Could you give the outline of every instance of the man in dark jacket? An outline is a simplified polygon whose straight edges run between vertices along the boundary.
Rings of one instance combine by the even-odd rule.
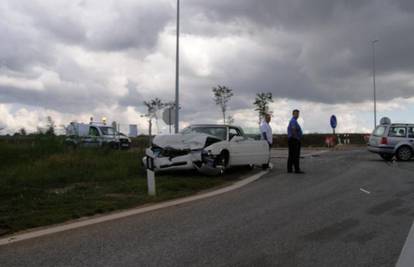
[[[287,131],[288,131],[288,139],[289,153],[287,165],[287,169],[288,173],[293,173],[293,166],[296,173],[301,174],[305,173],[300,169],[300,156],[301,144],[301,140],[303,136],[302,130],[297,120],[299,116],[300,111],[296,109],[292,111],[292,118],[289,123]]]

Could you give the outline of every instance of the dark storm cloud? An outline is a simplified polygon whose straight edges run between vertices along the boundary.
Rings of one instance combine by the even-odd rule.
[[[319,26],[323,26],[332,22],[335,18],[337,12],[351,11],[361,7],[364,1],[349,1],[345,0],[341,1],[321,0],[314,1],[298,0],[292,0],[288,1],[280,0],[265,0],[253,1],[247,0],[231,1],[211,0],[207,2],[202,0],[189,0],[190,6],[189,12],[195,12],[200,11],[213,20],[227,21],[231,21],[237,18],[244,18],[267,27],[280,27],[291,30],[299,30]]]
[[[311,1],[300,0],[286,1],[263,0],[259,1],[242,0],[238,2],[213,0],[208,2],[197,0],[192,0],[189,12],[201,13],[216,23],[235,23],[245,28],[244,34],[255,40],[272,45],[272,35],[269,28],[295,37],[293,47],[284,47],[284,51],[291,54],[289,58],[282,60],[269,60],[259,51],[247,51],[249,61],[244,53],[234,62],[222,62],[224,71],[212,80],[220,79],[226,83],[232,82],[243,92],[247,94],[252,91],[265,90],[272,91],[276,97],[282,97],[328,103],[361,102],[370,98],[372,62],[371,39],[381,39],[377,46],[377,71],[383,82],[378,84],[380,100],[389,100],[397,97],[414,95],[414,87],[400,80],[386,80],[386,77],[400,72],[414,74],[414,54],[411,50],[414,45],[414,36],[410,34],[414,29],[414,9],[411,1],[331,1],[327,0]],[[188,33],[201,34],[196,28],[188,26]],[[250,70],[252,65],[261,70],[253,74]],[[289,53],[296,49],[299,53]],[[237,77],[232,77],[232,73],[237,73]],[[392,90],[381,86],[391,86]]]
[[[139,93],[138,86],[138,84],[134,82],[129,80],[127,84],[126,85],[127,90],[128,88],[127,94],[119,98],[119,102],[118,102],[120,106],[125,107],[131,106],[132,107],[137,107],[142,105],[144,100],[143,96]]]
[[[37,107],[41,107],[67,113],[77,114],[83,112],[90,112],[97,107],[102,107],[106,106],[109,107],[114,103],[110,100],[112,96],[108,94],[80,93],[73,93],[73,86],[61,86],[61,90],[58,91],[53,88],[47,88],[44,90],[29,89],[31,88],[24,89],[12,86],[0,86],[0,103],[17,103]],[[103,88],[96,85],[95,87],[84,88],[85,92],[91,91],[100,92]]]
[[[91,111],[97,107],[117,105],[117,97],[114,93],[114,89],[109,86],[110,74],[85,66],[81,66],[76,58],[72,58],[73,54],[66,54],[66,47],[79,47],[87,51],[96,52],[125,52],[131,49],[142,50],[152,50],[156,44],[159,35],[173,15],[173,6],[169,4],[168,0],[150,1],[110,1],[103,3],[99,1],[71,1],[66,2],[24,0],[20,1],[7,1],[0,3],[0,33],[2,37],[0,44],[0,76],[7,77],[11,79],[39,79],[43,72],[53,72],[57,77],[58,81],[54,83],[48,83],[43,90],[15,87],[11,85],[0,85],[0,103],[17,103],[54,109],[63,112],[72,112]],[[134,51],[134,55],[142,55]]]
[[[172,7],[167,0],[149,1],[110,1],[103,3],[100,1],[75,1],[67,3],[61,2],[61,3],[25,0],[21,1],[11,2],[11,7],[25,16],[32,22],[32,26],[42,32],[47,33],[46,37],[55,38],[60,42],[88,47],[93,50],[116,51],[134,48],[144,48],[149,49],[153,47],[157,41],[158,33],[163,29],[174,13]]]
[[[255,93],[270,91],[276,97],[327,103],[363,102],[371,98],[371,65],[372,59],[371,40],[379,38],[377,45],[378,98],[382,100],[414,96],[413,82],[406,77],[414,76],[414,34],[414,3],[408,0],[393,1],[381,0],[374,1],[289,0],[237,0],[187,0],[182,2],[182,32],[184,38],[199,37],[208,44],[222,43],[225,38],[235,40],[229,48],[222,45],[222,51],[215,50],[205,55],[215,59],[210,62],[212,70],[208,75],[199,75],[187,61],[182,60],[182,94],[183,112],[190,118],[202,113],[213,112],[214,104],[211,98],[211,87],[221,83],[234,89],[236,94],[230,106],[233,110],[251,107]],[[82,66],[56,47],[78,47],[88,52],[98,52],[102,54],[122,53],[145,63],[146,56],[152,53],[165,53],[156,50],[160,35],[175,19],[174,1],[165,0],[149,1],[69,1],[5,1],[0,4],[0,33],[5,41],[0,43],[0,75],[11,77],[37,78],[40,74],[39,68],[56,73],[62,84],[48,85],[43,91],[6,86],[0,87],[0,102],[28,104],[47,107],[66,112],[92,109],[104,105],[136,106],[142,103],[143,98],[163,97],[156,89],[142,86],[137,77],[122,77],[130,82],[122,89],[128,92],[123,96],[116,94],[108,81],[110,73],[99,73]]]

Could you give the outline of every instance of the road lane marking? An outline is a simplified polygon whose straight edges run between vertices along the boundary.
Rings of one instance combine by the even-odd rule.
[[[94,218],[85,219],[78,221],[66,223],[48,227],[44,229],[30,231],[25,233],[16,234],[8,237],[0,238],[0,246],[9,244],[25,240],[31,239],[75,229],[101,223],[123,218],[136,215],[154,211],[166,208],[180,205],[212,197],[236,190],[249,184],[259,179],[270,171],[265,170],[226,187],[213,191],[169,201],[144,207],[141,207],[124,211],[117,212],[113,214],[105,215]]]
[[[371,194],[372,193],[362,188],[360,188],[360,192],[361,191],[367,194]]]

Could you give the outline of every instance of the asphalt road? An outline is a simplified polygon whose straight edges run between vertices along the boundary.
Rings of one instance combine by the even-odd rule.
[[[285,174],[285,159],[274,158],[276,169],[261,179],[241,189],[219,196],[171,208],[16,243],[0,247],[0,266],[218,266],[395,266],[414,218],[414,162],[400,163],[387,163],[363,150],[330,152],[314,157],[307,157],[302,160],[305,175]]]

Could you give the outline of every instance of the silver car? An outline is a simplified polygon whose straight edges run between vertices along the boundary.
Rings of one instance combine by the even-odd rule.
[[[404,124],[392,123],[383,124],[377,126],[370,137],[368,145],[368,151],[379,154],[384,160],[391,160],[395,156],[398,160],[403,161],[407,161],[411,159],[414,155],[414,124]]]

